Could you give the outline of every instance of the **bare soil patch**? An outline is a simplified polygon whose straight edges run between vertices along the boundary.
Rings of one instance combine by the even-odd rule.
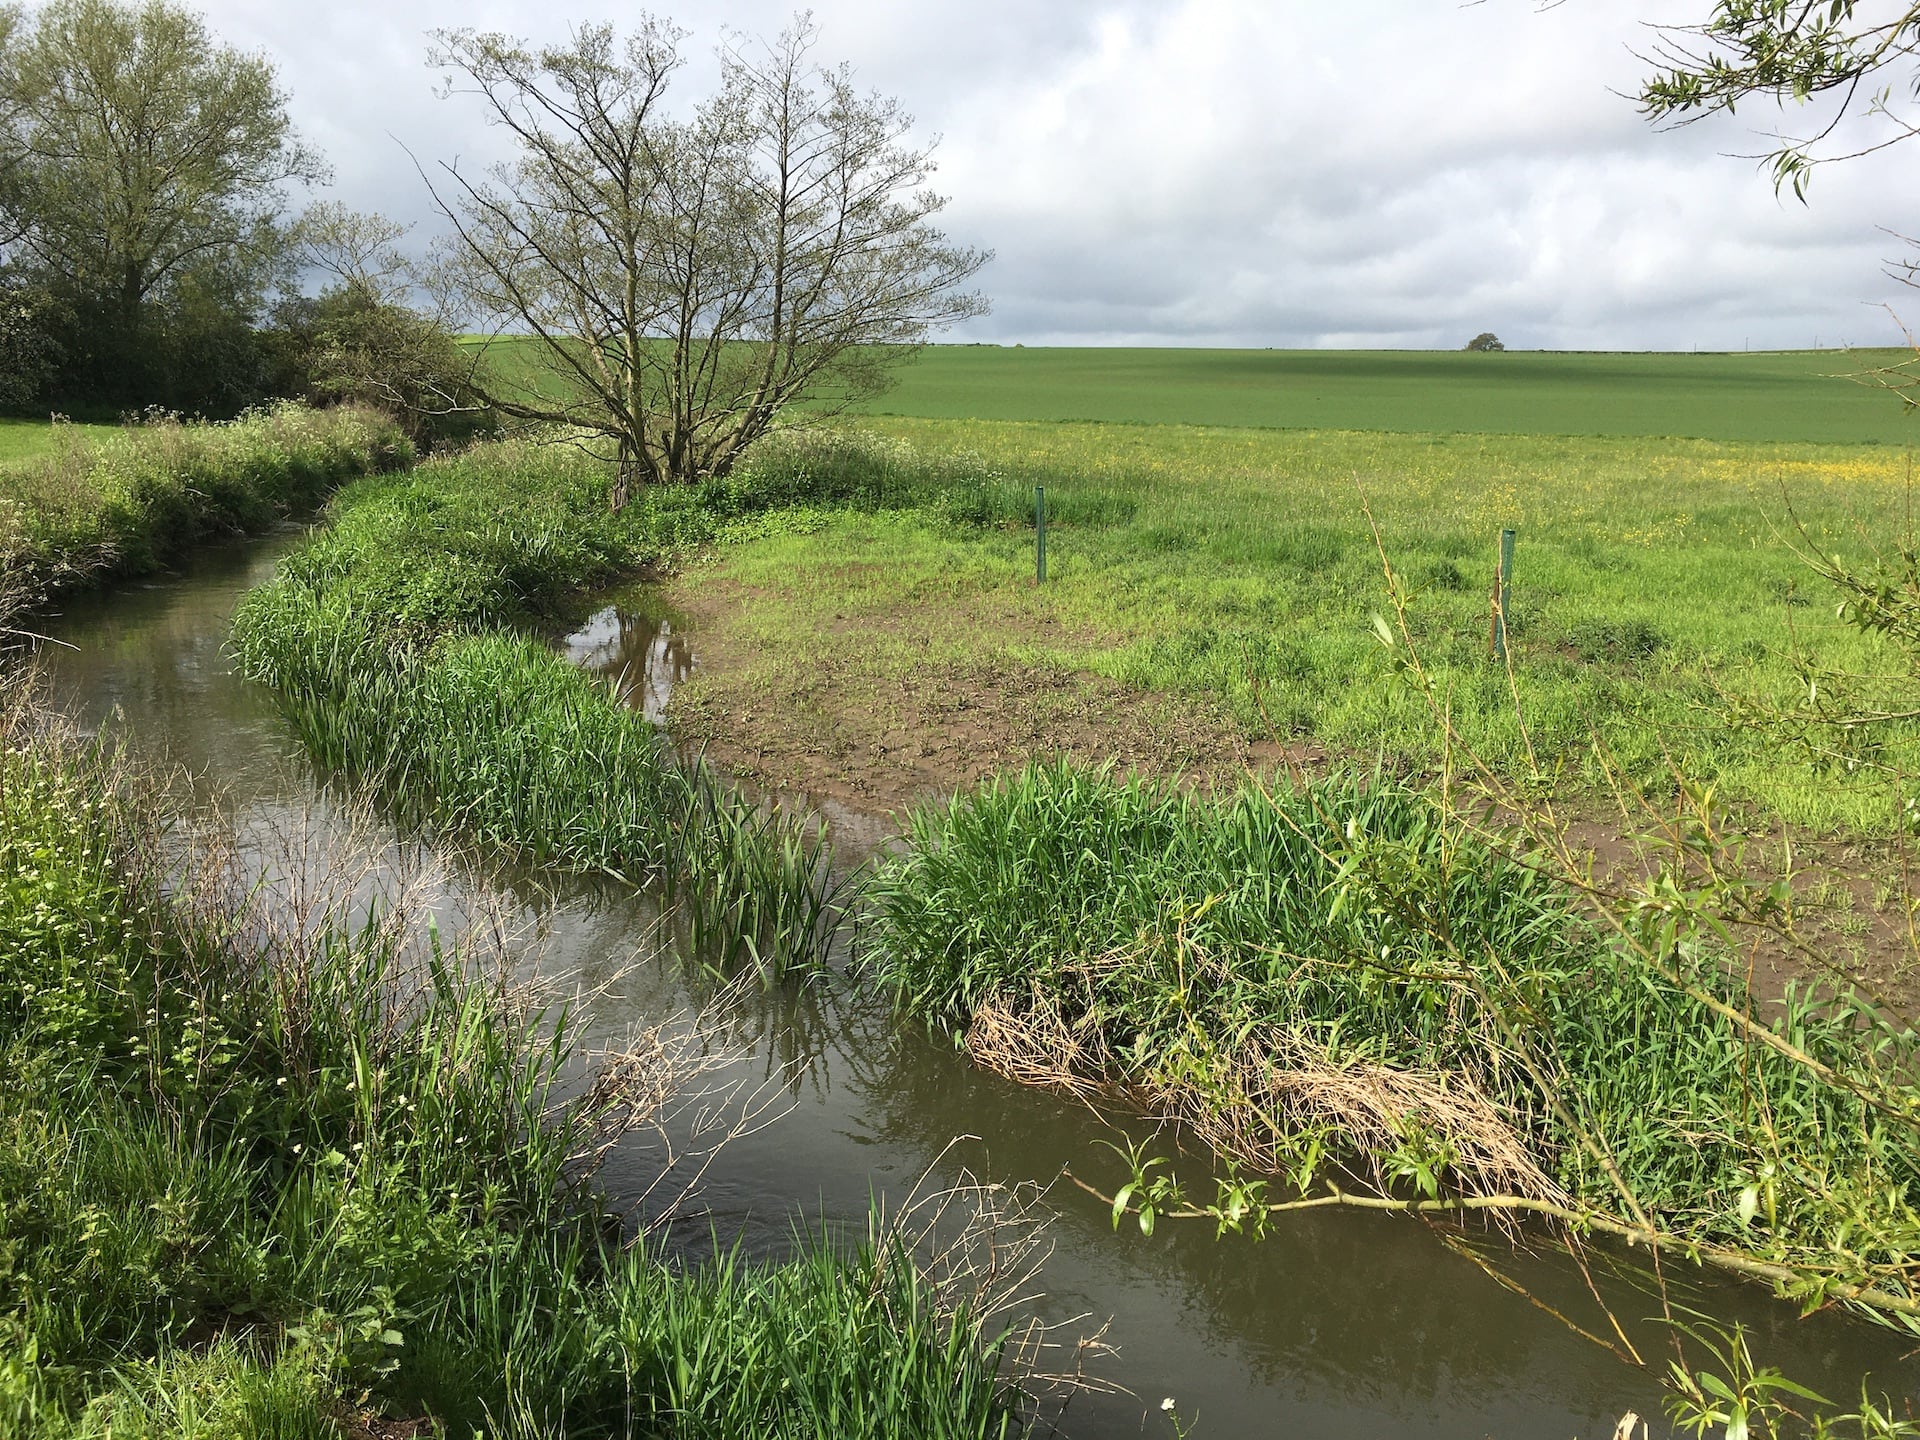
[[[826,795],[862,809],[884,813],[947,795],[1033,761],[1061,758],[1222,787],[1278,762],[1280,747],[1248,741],[1206,702],[1142,692],[1086,671],[1016,657],[1012,645],[1039,637],[1001,627],[996,644],[964,659],[945,652],[939,637],[955,623],[952,615],[839,616],[825,629],[768,645],[741,623],[760,595],[710,576],[696,587],[683,581],[670,590],[671,601],[695,623],[698,669],[676,689],[667,717],[677,741],[702,751],[710,762],[764,789]]]
[[[837,612],[781,638],[786,598],[708,572],[671,583],[667,596],[692,623],[698,668],[674,692],[666,717],[677,740],[725,771],[769,793],[825,797],[865,816],[886,816],[957,792],[1033,761],[1065,758],[1221,790],[1282,767],[1317,775],[1338,757],[1311,742],[1250,741],[1206,698],[1141,692],[1089,671],[1021,657],[1033,644],[1090,639],[1058,635],[1045,612],[1010,604],[987,615],[962,615],[941,607]],[[1748,843],[1748,864],[1755,874],[1780,873],[1791,839],[1797,929],[1827,965],[1817,965],[1757,931],[1741,934],[1756,996],[1777,997],[1789,982],[1851,980],[1907,1016],[1920,1016],[1920,946],[1913,931],[1914,879],[1894,842],[1787,835],[1775,824]],[[1597,884],[1628,888],[1648,873],[1648,855],[1624,835],[1620,814],[1597,802],[1572,807],[1567,840],[1590,859]]]

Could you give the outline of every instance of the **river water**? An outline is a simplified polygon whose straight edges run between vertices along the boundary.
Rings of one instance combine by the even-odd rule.
[[[1547,1313],[1547,1305],[1600,1336],[1612,1333],[1581,1269],[1551,1249],[1521,1254],[1496,1236],[1477,1236],[1483,1255],[1528,1294],[1501,1286],[1412,1218],[1324,1212],[1287,1218],[1266,1241],[1215,1240],[1209,1227],[1164,1224],[1153,1239],[1113,1229],[1102,1205],[1056,1178],[1063,1163],[1112,1182],[1114,1130],[1084,1106],[990,1077],[838,983],[818,983],[795,993],[747,998],[731,1011],[726,1034],[735,1056],[702,1083],[757,1087],[769,1122],[723,1148],[706,1171],[688,1232],[777,1254],[803,1222],[863,1224],[873,1195],[898,1205],[926,1174],[1045,1186],[1053,1218],[1038,1310],[1067,1339],[1103,1326],[1114,1352],[1092,1368],[1127,1392],[1079,1394],[1060,1422],[1070,1438],[1173,1434],[1160,1402],[1171,1396],[1193,1435],[1538,1440],[1609,1436],[1629,1408],[1662,1426],[1659,1379],[1672,1352],[1657,1297],[1622,1265],[1589,1262],[1600,1291],[1647,1363],[1636,1367]],[[49,628],[62,644],[46,650],[56,701],[86,727],[117,726],[140,751],[186,767],[246,833],[326,826],[338,807],[262,692],[234,677],[223,647],[236,599],[269,574],[294,532],[208,554],[186,575],[70,602]],[[520,919],[540,932],[542,965],[596,986],[595,1029],[608,1040],[698,1009],[711,989],[673,948],[650,901],[612,886],[505,877]],[[1753,1287],[1691,1277],[1671,1286],[1671,1300],[1746,1326],[1756,1359],[1845,1403],[1858,1396],[1861,1376],[1920,1407],[1920,1370],[1900,1337],[1832,1313],[1803,1318]],[[658,717],[698,650],[672,616],[639,599],[602,609],[566,645],[578,662],[621,679],[630,701]],[[610,1157],[602,1177],[615,1194],[642,1194],[659,1176],[662,1145],[636,1136]],[[886,831],[878,818],[829,812],[845,849],[868,851]],[[456,865],[441,904],[458,913],[478,884]],[[390,834],[385,843],[398,858],[412,842]]]

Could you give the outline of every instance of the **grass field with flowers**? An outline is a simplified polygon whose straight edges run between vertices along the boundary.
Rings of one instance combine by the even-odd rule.
[[[1906,535],[1912,498],[1909,454],[1893,447],[1544,435],[1485,435],[870,417],[840,431],[767,447],[761,470],[872,472],[870,505],[771,512],[674,591],[706,624],[694,644],[725,657],[685,689],[684,722],[710,745],[744,729],[762,754],[796,728],[815,751],[838,741],[852,770],[859,736],[924,722],[912,698],[926,676],[991,694],[998,675],[1042,669],[1172,698],[1185,715],[1221,732],[1385,761],[1403,774],[1435,774],[1443,759],[1427,704],[1404,682],[1405,646],[1383,646],[1375,619],[1392,620],[1387,567],[1401,580],[1414,645],[1466,737],[1493,763],[1515,773],[1532,752],[1561,789],[1596,791],[1609,764],[1658,789],[1674,755],[1697,777],[1800,827],[1887,833],[1920,757],[1911,727],[1882,732],[1871,755],[1803,755],[1733,700],[1792,709],[1814,663],[1872,675],[1896,669],[1879,642],[1839,622],[1833,597],[1797,552],[1817,548],[1858,562]],[[1513,675],[1489,656],[1490,605],[1499,532],[1518,532],[1511,604]],[[1047,584],[1034,583],[1033,488],[1045,485],[1049,511]]]

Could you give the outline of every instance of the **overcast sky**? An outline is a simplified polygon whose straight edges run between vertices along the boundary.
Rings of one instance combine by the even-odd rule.
[[[945,229],[996,254],[980,278],[994,311],[947,338],[1012,343],[1456,348],[1484,329],[1516,348],[1729,349],[1900,342],[1888,305],[1920,331],[1920,293],[1886,280],[1882,264],[1903,248],[1877,227],[1912,232],[1920,142],[1820,173],[1807,206],[1776,196],[1747,153],[1796,119],[1765,106],[1676,132],[1653,133],[1630,102],[1651,22],[1701,17],[1711,0],[1575,0],[1542,10],[1526,0],[1034,0],[814,0],[822,59],[851,62],[863,84],[900,98],[939,145]],[[438,99],[425,58],[428,30],[456,24],[556,40],[577,20],[630,21],[636,7],[607,0],[343,0],[315,6],[275,0],[202,0],[209,23],[224,40],[272,57],[291,95],[294,121],[333,163],[331,198],[435,228],[431,207],[400,141],[424,160],[484,161],[501,153],[471,98]],[[685,0],[659,10],[693,32],[679,86],[697,95],[723,29],[773,34],[793,13],[775,0]]]

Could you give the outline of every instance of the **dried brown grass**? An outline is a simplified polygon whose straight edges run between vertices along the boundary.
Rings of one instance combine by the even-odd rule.
[[[1236,1028],[1187,1026],[1180,1040],[1146,1059],[1116,1054],[1096,1004],[1067,1005],[1060,996],[1076,992],[1090,1003],[1102,971],[1135,962],[1131,954],[1101,957],[1086,966],[1076,987],[1035,985],[1020,1005],[991,1000],[974,1010],[965,1045],[973,1060],[1020,1083],[1120,1105],[1158,1122],[1177,1126],[1239,1169],[1260,1175],[1286,1175],[1299,1136],[1324,1134],[1333,1153],[1368,1158],[1376,1188],[1388,1192],[1381,1159],[1412,1139],[1449,1155],[1449,1184],[1466,1194],[1511,1195],[1563,1205],[1569,1197],[1532,1157],[1516,1122],[1466,1074],[1404,1068],[1337,1054],[1279,1024],[1259,1023]]]

